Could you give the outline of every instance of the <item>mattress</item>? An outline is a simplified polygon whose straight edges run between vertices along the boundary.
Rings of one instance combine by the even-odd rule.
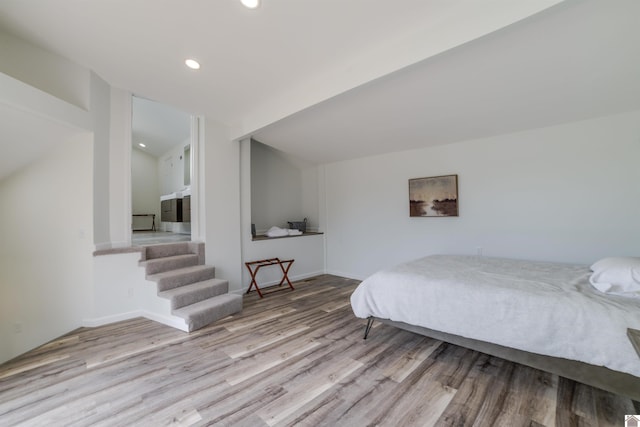
[[[627,328],[640,329],[640,299],[606,294],[597,290],[589,283],[590,271],[588,266],[571,264],[533,262],[498,258],[466,256],[434,255],[405,263],[377,272],[362,282],[351,295],[351,304],[355,315],[360,318],[375,317],[397,321],[543,355],[576,360],[640,377],[640,359],[627,336]]]

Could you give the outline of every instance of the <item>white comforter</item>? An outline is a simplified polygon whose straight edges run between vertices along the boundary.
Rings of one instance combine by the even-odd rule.
[[[437,255],[416,260],[376,273],[361,283],[351,296],[351,305],[356,316],[362,318],[371,316],[392,320],[540,354],[577,360],[631,374],[640,377],[640,359],[626,335],[627,328],[640,329],[640,299],[603,294],[592,287],[589,281],[590,270],[587,266],[566,264],[543,263],[483,257]]]

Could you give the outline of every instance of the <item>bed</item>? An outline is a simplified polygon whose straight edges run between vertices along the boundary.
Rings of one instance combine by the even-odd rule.
[[[412,261],[375,273],[360,284],[351,296],[351,307],[358,318],[369,319],[365,339],[374,319],[408,330],[547,371],[640,401],[640,358],[628,335],[628,329],[640,329],[640,258],[606,258],[590,266],[468,256],[434,255]]]

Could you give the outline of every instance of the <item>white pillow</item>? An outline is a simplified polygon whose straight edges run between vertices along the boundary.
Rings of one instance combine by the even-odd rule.
[[[594,287],[602,292],[609,293],[634,293],[638,292],[640,296],[640,257],[607,257],[596,262],[590,267],[593,272],[590,278],[590,282]]]

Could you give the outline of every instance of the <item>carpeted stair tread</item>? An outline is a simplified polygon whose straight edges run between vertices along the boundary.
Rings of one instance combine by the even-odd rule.
[[[173,310],[181,308],[228,292],[228,281],[215,278],[159,292],[158,296],[171,300],[171,309]]]
[[[198,265],[199,261],[199,256],[196,254],[182,254],[180,255],[176,255],[165,257],[152,259],[144,261],[140,261],[140,265],[145,267],[145,269],[147,276],[171,270]]]
[[[187,273],[205,270],[211,269],[212,270],[216,270],[212,267],[207,265],[198,265],[194,266],[191,266],[173,270],[159,273],[147,276],[147,279],[155,281],[159,279],[164,278],[179,276],[183,275]]]
[[[189,332],[199,329],[215,321],[233,314],[242,310],[242,296],[234,294],[227,293],[193,304],[172,311],[173,314],[184,319],[187,323]]]
[[[213,279],[215,276],[215,268],[207,265],[197,265],[159,273],[147,276],[147,279],[156,282],[158,287],[159,292],[178,287],[206,280]]]

